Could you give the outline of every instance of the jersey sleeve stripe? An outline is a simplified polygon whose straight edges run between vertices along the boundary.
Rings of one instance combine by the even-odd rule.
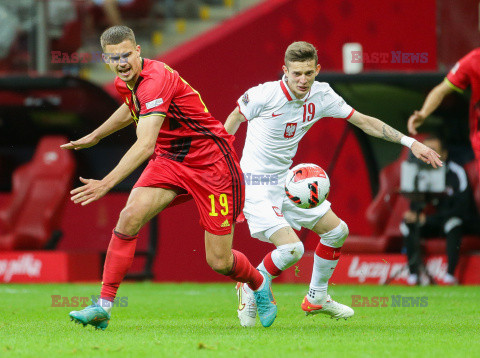
[[[150,116],[157,115],[165,117],[166,115],[166,113],[165,112],[155,111],[154,112],[150,112],[145,114],[140,114],[139,117],[144,118]]]
[[[347,119],[351,118],[352,114],[353,115],[355,111],[356,110],[352,108],[352,111],[350,113],[345,119]]]
[[[444,80],[446,84],[454,90],[460,93],[462,93],[465,91],[462,88],[454,84],[451,80],[446,77],[445,76]]]
[[[241,110],[241,108],[239,103],[237,100],[237,104],[239,111],[239,112],[248,122],[248,119]]]

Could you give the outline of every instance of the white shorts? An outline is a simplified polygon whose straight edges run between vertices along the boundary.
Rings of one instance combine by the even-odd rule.
[[[245,185],[245,202],[243,211],[248,224],[251,236],[262,241],[270,242],[270,236],[279,229],[283,227],[290,226],[298,231],[303,227],[309,229],[313,228],[320,218],[324,216],[331,206],[330,202],[326,200],[321,204],[315,208],[305,209],[299,208],[286,196],[283,181],[279,179],[280,185]]]

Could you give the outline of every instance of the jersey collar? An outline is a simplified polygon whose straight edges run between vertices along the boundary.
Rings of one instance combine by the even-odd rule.
[[[141,75],[143,71],[144,67],[144,58],[141,58],[141,71],[138,78],[133,87],[134,88],[130,88],[130,87],[126,82],[125,84],[128,89],[133,92],[136,92],[136,90],[138,87],[138,86],[142,79],[143,81],[143,76]]]
[[[286,97],[288,101],[292,101],[292,96],[291,92],[286,83],[286,77],[284,74],[280,82],[280,85],[282,90]]]
[[[311,90],[311,89],[303,99],[297,99],[293,93],[289,88],[286,82],[286,77],[284,74],[280,82],[280,86],[288,101],[292,101],[293,100],[306,102],[310,96]]]

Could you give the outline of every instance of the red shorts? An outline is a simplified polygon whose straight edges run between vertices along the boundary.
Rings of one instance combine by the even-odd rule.
[[[161,157],[157,157],[150,161],[140,177],[134,187],[155,187],[171,189],[184,189],[194,200],[200,213],[200,225],[207,231],[216,235],[225,235],[231,233],[232,226],[243,209],[244,199],[243,175],[236,154],[232,151],[225,156],[211,164],[203,166],[188,166],[182,163]]]

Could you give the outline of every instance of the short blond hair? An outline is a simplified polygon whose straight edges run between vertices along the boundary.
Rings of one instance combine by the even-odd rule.
[[[307,42],[303,41],[293,42],[293,43],[289,45],[285,53],[285,65],[288,66],[288,62],[303,62],[311,60],[315,61],[316,66],[318,62],[318,57],[316,48],[311,44]]]

